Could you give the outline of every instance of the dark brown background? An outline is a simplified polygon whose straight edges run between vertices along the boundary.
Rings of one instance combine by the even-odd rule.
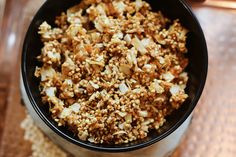
[[[236,8],[231,1],[208,0],[205,4],[198,3],[192,4],[195,13],[199,19],[205,33],[209,50],[209,72],[205,90],[197,107],[195,110],[192,123],[185,138],[172,156],[177,157],[235,157],[236,151],[236,63]],[[20,104],[19,81],[19,71],[21,48],[22,42],[25,32],[32,17],[44,0],[6,0],[0,0],[0,90],[0,157],[27,157],[31,155],[30,147],[30,143],[23,140],[23,132],[19,125],[25,116],[24,107]],[[228,7],[232,9],[225,9]],[[222,6],[225,8],[220,8]]]

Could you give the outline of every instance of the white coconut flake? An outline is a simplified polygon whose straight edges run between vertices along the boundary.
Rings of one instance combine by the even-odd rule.
[[[66,52],[65,57],[66,57],[66,61],[64,62],[62,66],[71,67],[71,68],[75,67],[75,64],[72,60],[68,55],[69,52]]]
[[[145,38],[141,40],[141,42],[145,48],[149,46],[151,42],[152,41],[148,38]]]
[[[149,119],[140,124],[144,126],[149,125],[149,124],[154,122],[154,119]]]
[[[69,108],[64,108],[62,112],[60,113],[59,118],[65,118],[71,114],[72,112],[73,111]]]
[[[107,94],[107,92],[104,88],[100,93],[102,97],[105,97]]]
[[[165,63],[165,59],[162,57],[157,58],[159,59],[159,63],[163,65]]]
[[[73,112],[78,113],[80,112],[80,107],[82,106],[78,103],[75,103],[69,107]]]
[[[106,13],[104,7],[103,8],[102,4],[99,4],[99,6],[98,4],[96,8],[98,12],[100,15],[105,15],[106,17]]]
[[[98,43],[94,46],[97,48],[103,48],[104,47],[103,43]]]
[[[137,55],[137,50],[136,52],[135,48],[130,48],[132,49],[128,50],[127,57],[126,58],[129,63],[132,64],[136,65],[137,63],[137,57],[136,59]]]
[[[146,49],[140,40],[135,36],[136,37],[132,39],[131,44],[143,55],[147,53],[147,50]]]
[[[168,82],[171,82],[175,77],[169,72],[166,73],[161,76]]]
[[[138,111],[139,116],[143,117],[147,117],[148,116],[148,112],[146,111]]]
[[[128,114],[125,112],[124,112],[119,111],[116,113],[122,117],[124,117]]]
[[[146,125],[142,125],[141,127],[141,131],[142,130],[146,132],[148,132],[148,128],[150,128]]]
[[[101,56],[97,57],[96,61],[99,62],[103,62],[104,60],[104,58],[102,54]]]
[[[81,24],[81,20],[79,18],[71,16],[72,17],[68,17],[67,20],[69,23],[74,24]]]
[[[60,61],[61,58],[60,53],[51,51],[49,51],[48,50],[47,55],[51,60],[56,61]]]
[[[50,66],[51,67],[43,67],[41,70],[41,81],[46,81],[48,79],[52,79],[56,73],[54,69]]]
[[[121,83],[119,86],[119,89],[122,94],[126,94],[124,93],[128,92],[129,89],[125,83]]]
[[[162,94],[164,92],[164,88],[161,86],[159,84],[156,80],[155,82],[154,86],[155,84],[155,89],[157,93]]]
[[[73,81],[70,79],[65,79],[64,83],[71,87],[73,86]]]
[[[80,134],[78,135],[81,140],[86,141],[86,140],[88,136],[89,135],[87,131],[83,131],[81,135]]]
[[[94,23],[95,28],[100,32],[103,32],[103,30],[104,32],[103,27],[98,20],[95,20]]]
[[[119,70],[117,66],[113,65],[112,66],[112,72],[116,74],[117,73],[119,73]]]
[[[45,91],[46,95],[49,97],[55,97],[56,89],[56,87],[48,87],[50,88],[46,88]]]
[[[136,83],[138,82],[134,79],[130,79],[130,82],[135,83]]]
[[[137,89],[133,89],[132,92],[135,93],[141,93],[141,89],[139,88],[135,88]]]
[[[100,15],[102,16],[98,16],[95,20],[94,22],[95,26],[95,27],[98,31],[103,32],[104,30],[104,28],[106,28],[112,25],[112,23],[110,19],[106,16],[104,15]]]
[[[137,66],[135,66],[134,69],[135,72],[143,72],[143,70]]]
[[[88,137],[88,141],[92,143],[96,142],[95,141],[94,137],[90,137],[89,139]]]
[[[179,85],[182,90],[185,90],[186,86],[185,84],[180,84],[182,85]]]
[[[82,30],[82,28],[81,24],[71,24],[67,30],[66,29],[66,33],[71,37],[75,37],[79,32],[81,28]]]
[[[127,123],[129,123],[127,124],[132,123],[132,115],[131,114],[127,114],[125,117],[126,124]]]
[[[122,32],[119,32],[115,34],[111,37],[113,38],[116,39],[123,39],[124,35]]]
[[[118,13],[123,14],[124,10],[125,12],[126,4],[125,6],[124,2],[120,1],[116,2],[118,1],[113,1],[112,3],[115,9]]]
[[[81,24],[81,21],[79,17],[78,18],[78,14],[71,13],[67,13],[67,21],[71,24]]]
[[[116,132],[113,134],[114,135],[127,134],[125,131],[121,130]]]
[[[182,77],[184,81],[187,82],[188,80],[188,76],[187,72],[182,72],[179,76],[181,79]]]
[[[152,65],[150,64],[146,64],[142,67],[146,69],[151,69],[152,67]]]
[[[181,90],[181,87],[178,85],[173,85],[170,89],[170,93],[173,95],[177,95]]]
[[[90,81],[88,82],[92,85],[90,86],[93,86],[93,88],[98,89],[99,87],[100,86],[92,81]]]
[[[92,94],[89,99],[90,102],[96,99],[100,93],[97,91],[97,92]]]
[[[142,0],[136,0],[135,3],[135,7],[136,11],[138,11],[142,8],[144,4]]]
[[[126,34],[124,38],[125,41],[129,44],[130,44],[132,40],[130,35],[128,34]]]
[[[158,80],[155,79],[151,84],[150,83],[149,89],[151,92],[155,92],[159,94],[162,94],[164,92],[164,88],[163,87],[159,85]]]
[[[124,129],[124,123],[122,123],[117,126],[121,129]]]
[[[41,34],[44,34],[51,30],[51,26],[45,21],[39,26],[39,30],[41,30],[37,33]]]

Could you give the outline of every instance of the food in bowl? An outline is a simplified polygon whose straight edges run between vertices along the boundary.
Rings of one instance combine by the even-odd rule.
[[[147,137],[149,131],[153,129],[158,130],[165,122],[166,117],[181,106],[188,96],[185,92],[185,88],[188,80],[188,75],[185,69],[188,63],[186,43],[188,30],[182,26],[178,19],[173,21],[163,16],[162,12],[153,12],[149,4],[140,0],[133,1],[125,0],[110,1],[112,0],[83,0],[80,4],[68,9],[66,13],[63,13],[55,19],[56,28],[51,26],[45,21],[41,24],[38,32],[44,45],[38,59],[43,65],[35,68],[35,76],[40,78],[40,83],[39,88],[42,96],[42,100],[49,108],[52,118],[57,122],[59,126],[65,126],[75,134],[81,140],[96,143],[117,144],[126,143]]]

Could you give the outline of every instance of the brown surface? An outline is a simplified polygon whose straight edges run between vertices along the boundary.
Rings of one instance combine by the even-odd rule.
[[[0,0],[0,24],[1,24],[3,13],[5,5],[5,0]]]
[[[20,103],[19,80],[19,73],[20,59],[21,47],[24,35],[29,23],[32,16],[37,9],[33,7],[39,7],[43,1],[38,1],[18,0],[7,0],[5,8],[4,16],[1,28],[1,32],[0,37],[1,37],[0,48],[0,69],[1,67],[0,76],[0,157],[26,157],[31,154],[30,145],[29,143],[23,140],[23,130],[19,127],[20,122],[24,119],[25,115],[24,108]]]
[[[202,7],[194,7],[194,10],[198,17],[203,27],[207,40],[209,51],[209,72],[206,87],[199,103],[194,113],[193,121],[187,134],[179,147],[172,156],[177,157],[234,157],[236,153],[236,100],[234,97],[236,94],[236,62],[236,11],[217,9]],[[30,145],[23,140],[23,131],[20,129],[19,124],[25,116],[24,109],[20,104],[19,81],[19,56],[20,56],[22,40],[27,27],[32,16],[44,0],[31,1],[27,0],[7,0],[3,24],[1,28],[0,57],[0,65],[1,69],[0,74],[0,157],[26,157],[30,155]],[[14,42],[14,36],[16,37]]]

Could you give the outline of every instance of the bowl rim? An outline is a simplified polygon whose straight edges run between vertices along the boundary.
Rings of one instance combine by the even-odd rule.
[[[30,90],[30,87],[27,81],[26,72],[26,68],[27,66],[25,61],[26,57],[27,47],[26,41],[29,37],[30,28],[33,27],[33,26],[36,21],[35,17],[31,22],[27,32],[24,40],[23,47],[21,62],[21,73],[26,93],[32,106],[36,112],[37,114],[44,123],[59,136],[76,145],[90,150],[114,153],[122,152],[126,152],[135,150],[149,146],[163,139],[175,131],[190,115],[197,104],[198,101],[203,91],[206,82],[208,69],[208,52],[205,37],[202,29],[199,22],[193,12],[189,5],[183,0],[179,0],[180,2],[188,12],[192,18],[195,22],[200,32],[201,42],[201,44],[203,48],[204,62],[205,64],[204,69],[201,74],[201,77],[200,84],[197,91],[195,96],[191,104],[189,105],[191,106],[184,114],[177,123],[176,123],[169,129],[163,133],[156,137],[146,141],[142,143],[135,144],[130,146],[120,147],[104,147],[93,145],[88,144],[82,141],[77,140],[71,137],[54,126],[46,116],[41,112],[39,107],[35,101],[33,96]],[[47,0],[44,3],[38,10],[34,17],[38,15],[43,9],[47,4]]]

